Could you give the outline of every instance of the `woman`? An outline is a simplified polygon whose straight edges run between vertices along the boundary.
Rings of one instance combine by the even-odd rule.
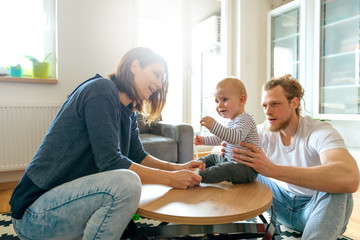
[[[83,234],[83,239],[119,239],[138,206],[142,183],[154,183],[165,184],[175,188],[186,188],[199,184],[201,177],[188,170],[199,167],[199,163],[194,161],[180,165],[162,161],[151,156],[144,150],[139,137],[136,112],[149,113],[149,122],[157,120],[165,103],[168,85],[167,65],[163,58],[147,48],[134,48],[124,55],[112,74],[107,78],[97,75],[78,86],[65,101],[55,118],[37,152],[27,168],[24,175],[16,188],[10,201],[14,228],[20,239],[73,239]]]

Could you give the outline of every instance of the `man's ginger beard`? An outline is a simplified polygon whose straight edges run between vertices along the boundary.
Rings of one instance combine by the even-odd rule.
[[[278,131],[286,129],[289,125],[291,120],[292,115],[290,115],[289,118],[279,123],[281,125],[275,126],[271,126],[269,123],[267,127],[269,131],[274,132],[278,132]]]

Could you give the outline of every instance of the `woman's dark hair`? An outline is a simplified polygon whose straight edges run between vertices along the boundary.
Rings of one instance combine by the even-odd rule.
[[[113,73],[109,74],[109,78],[114,81],[116,85],[118,90],[127,94],[130,99],[134,101],[133,105],[133,109],[138,112],[147,116],[147,122],[150,123],[159,119],[161,115],[161,112],[166,102],[166,97],[168,90],[168,69],[166,61],[159,55],[153,52],[150,48],[138,47],[127,52],[122,58],[117,65]],[[162,88],[153,93],[148,100],[141,100],[136,90],[134,79],[134,76],[131,70],[131,67],[134,60],[138,60],[141,68],[143,68],[150,64],[159,63],[163,64],[165,69],[165,73],[162,84]]]
[[[283,76],[275,78],[276,77],[272,77],[271,80],[266,82],[263,87],[263,90],[266,91],[270,90],[277,86],[281,86],[283,88],[285,96],[288,100],[289,104],[294,97],[295,97],[299,99],[299,105],[295,110],[297,115],[299,115],[301,111],[301,108],[300,103],[303,98],[304,94],[304,91],[300,83],[289,74]]]

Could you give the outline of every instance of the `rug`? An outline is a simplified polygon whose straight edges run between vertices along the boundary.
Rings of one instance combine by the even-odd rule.
[[[4,214],[0,214],[0,239],[3,240],[17,240],[19,239],[13,229],[13,227],[11,221],[10,213],[2,213]],[[281,233],[280,235],[275,237],[276,240],[294,240],[301,239],[301,234],[298,232],[288,228],[282,225],[280,225],[280,229]],[[141,217],[140,219],[135,221],[136,224],[141,227],[145,227],[158,226],[161,222],[156,220],[144,218]],[[250,219],[243,222],[262,223],[261,219],[258,217],[256,218]],[[352,240],[352,239],[345,236],[341,236],[338,240]],[[269,219],[269,217],[265,212],[263,216],[267,219]]]

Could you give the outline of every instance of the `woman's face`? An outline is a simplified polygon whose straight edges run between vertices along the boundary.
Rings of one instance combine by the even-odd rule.
[[[152,94],[163,87],[163,80],[165,73],[165,66],[161,63],[156,63],[150,64],[142,68],[140,65],[138,60],[134,60],[132,67],[132,71],[134,75],[134,80],[136,87],[137,93],[141,100],[145,100],[149,99]]]

